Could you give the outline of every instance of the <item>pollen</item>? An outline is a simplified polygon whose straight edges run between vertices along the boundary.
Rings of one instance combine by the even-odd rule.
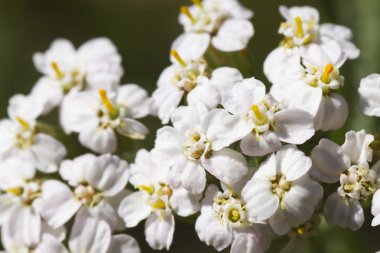
[[[257,118],[258,120],[262,120],[263,118],[263,114],[261,113],[257,104],[253,104],[251,108],[253,112]]]
[[[199,7],[199,8],[203,10],[203,6],[201,1],[199,0],[192,0],[192,3]]]
[[[325,82],[323,83],[327,83],[329,82],[329,78],[331,74],[334,69],[333,65],[331,64],[327,64],[324,69],[323,73],[321,77],[321,81]]]
[[[99,90],[99,96],[100,94],[102,104],[104,105],[109,112],[110,113],[110,117],[113,118],[113,119],[118,117],[119,113],[118,109],[113,105],[109,99],[108,99],[106,90],[102,89]]]
[[[63,74],[58,66],[58,65],[54,60],[52,63],[51,61],[51,66],[56,74],[56,76],[60,79],[64,78],[63,77]]]
[[[171,55],[175,58],[178,63],[184,67],[186,67],[186,64],[184,60],[183,59],[176,50],[172,50],[171,53]]]
[[[195,19],[190,12],[188,7],[184,6],[182,6],[180,10],[180,12],[184,14],[187,18],[188,17],[191,22],[194,23],[197,21]]]
[[[151,186],[141,185],[137,187],[140,191],[146,191],[148,193],[152,195],[153,194],[155,190],[154,186]]]
[[[18,196],[22,195],[23,191],[23,188],[19,187],[14,187],[16,188],[11,188],[7,189],[7,192],[16,196]]]
[[[295,19],[296,27],[296,29],[297,37],[301,38],[305,35],[304,34],[302,23],[302,19],[301,18],[297,16]]]
[[[30,126],[26,121],[21,118],[22,117],[17,116],[16,119],[25,130],[29,129],[30,127]]]
[[[296,229],[298,235],[303,235],[305,232],[305,228],[303,227],[298,227],[297,230]]]

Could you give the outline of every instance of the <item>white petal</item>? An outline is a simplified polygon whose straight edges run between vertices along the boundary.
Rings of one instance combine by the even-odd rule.
[[[47,114],[49,113],[60,104],[64,96],[64,94],[59,82],[54,79],[46,77],[42,77],[36,83],[31,91],[31,96],[35,97],[36,102],[37,102],[42,104],[43,110],[42,114]]]
[[[276,157],[278,166],[281,171],[286,177],[287,181],[293,181],[298,179],[306,174],[310,169],[312,165],[312,160],[308,157],[294,145],[287,145],[277,152]]]
[[[60,109],[60,121],[61,125],[66,133],[86,131],[90,129],[97,129],[99,122],[96,111],[91,107],[98,104],[97,98],[92,91],[86,91],[84,92],[72,92],[65,96],[62,102]]]
[[[231,247],[231,253],[253,253],[251,252],[260,253],[264,253],[269,247],[269,241],[263,234],[252,231],[253,232],[241,233],[240,233],[236,235]]]
[[[65,146],[61,143],[55,139],[47,135],[43,134],[37,134],[34,139],[33,144],[31,148],[36,158],[37,163],[36,165],[39,170],[46,173],[52,173],[57,171],[59,163],[63,160],[67,153]]]
[[[186,61],[193,59],[196,59],[202,57],[208,48],[209,47],[210,39],[210,35],[207,33],[185,33],[181,35],[173,42],[171,49],[176,50],[183,60]],[[172,58],[172,62],[176,61]]]
[[[202,194],[191,194],[187,191],[184,189],[180,188],[178,189],[174,189],[173,192],[172,196],[170,198],[170,204],[176,214],[177,214],[184,217],[191,215],[199,211],[200,209],[200,199],[202,198]]]
[[[264,156],[270,153],[272,153],[279,149],[281,146],[281,142],[277,135],[273,132],[272,131],[268,131],[256,137],[257,136],[251,133],[242,139],[240,146],[243,153],[248,156]]]
[[[184,132],[190,129],[192,129],[200,123],[200,116],[196,108],[191,106],[180,106],[172,113],[171,118],[174,128],[180,130]]]
[[[206,134],[207,139],[211,142],[212,150],[217,151],[223,148],[228,146],[236,141],[241,139],[248,134],[251,129],[247,126],[239,116],[230,115],[226,110],[220,109],[214,109],[207,114],[203,119],[201,125],[201,132]]]
[[[351,162],[355,164],[360,164],[364,163],[365,164],[372,161],[372,155],[373,151],[370,145],[374,140],[374,136],[369,134],[366,134],[365,130],[362,130],[358,132],[351,131],[347,132],[345,136],[346,137],[345,142],[342,146],[343,151],[351,158]]]
[[[135,186],[137,187],[141,185],[148,185],[154,182],[167,182],[168,175],[171,167],[156,163],[156,161],[154,161],[152,153],[144,149],[140,149],[137,153],[134,164],[131,164],[130,168],[130,172],[131,176],[129,181]]]
[[[314,130],[313,117],[312,115],[305,111],[297,109],[286,109],[278,112],[274,115],[275,131],[281,141],[293,144],[302,144],[313,136],[315,132]]]
[[[313,149],[311,153],[311,157],[313,164],[310,173],[312,176],[322,182],[328,183],[332,183],[338,181],[341,173],[348,169],[350,166],[350,158],[345,154],[343,149],[339,146],[333,142],[327,139],[321,139],[318,146]]]
[[[289,212],[300,224],[310,219],[314,212],[314,209],[318,202],[323,196],[323,189],[321,185],[311,180],[306,177],[295,181],[292,185],[290,190],[285,194],[284,201],[286,212]]]
[[[184,157],[182,150],[182,146],[185,140],[183,133],[179,131],[172,127],[165,126],[157,130],[156,138],[155,143],[155,148],[152,152],[154,159],[160,163],[165,164],[172,165],[180,158]]]
[[[232,238],[232,231],[229,230],[228,227],[222,225],[214,214],[210,211],[211,212],[203,212],[198,218],[195,224],[195,228],[199,237],[201,241],[205,242],[207,245],[212,246],[217,250],[220,251],[224,249],[230,245]]]
[[[224,102],[223,98],[228,95],[229,95],[234,84],[243,81],[243,77],[239,70],[234,68],[228,67],[223,67],[215,69],[212,73],[212,76],[210,80],[211,85],[212,85],[217,88],[218,88],[221,95],[222,103]]]
[[[241,153],[228,148],[225,148],[218,151],[214,151],[209,159],[202,157],[201,162],[205,169],[217,178],[227,184],[231,185],[239,181],[242,177],[248,173],[247,162],[245,158]]]
[[[42,114],[43,110],[43,104],[40,103],[37,98],[31,95],[27,95],[27,96],[19,94],[16,94],[9,99],[8,114],[11,119],[16,119],[16,117],[20,117],[28,122],[33,121]]]
[[[374,217],[374,220],[373,218],[371,226],[376,226],[380,224],[380,190],[377,190],[373,196],[372,203],[371,212]]]
[[[138,121],[130,118],[124,118],[119,127],[117,128],[117,132],[122,135],[135,140],[143,140],[149,132],[149,130],[145,125]]]
[[[161,119],[161,123],[166,125],[169,121],[172,113],[178,106],[185,92],[179,89],[174,86],[169,82],[168,84],[163,84],[157,88],[152,95],[152,97],[154,101],[154,106],[157,107],[158,113],[159,118]]]
[[[135,192],[126,197],[120,204],[118,211],[119,216],[123,219],[127,227],[134,227],[141,221],[147,218],[151,214],[152,210],[151,206],[148,205],[147,202],[149,198],[149,194],[141,191]]]
[[[299,55],[295,49],[288,49],[284,47],[278,47],[269,54],[265,60],[264,65],[264,72],[266,76],[271,83],[276,83],[280,81],[283,81],[288,79],[293,80],[298,77],[301,70],[302,70],[302,66],[300,63],[301,60]]]
[[[111,243],[107,253],[140,253],[140,249],[137,241],[132,237],[128,235],[124,234],[120,234],[118,235],[113,235],[111,239]]]
[[[146,116],[150,113],[151,101],[148,94],[146,90],[135,84],[128,84],[122,86],[118,89],[117,98],[117,104],[123,106],[127,111],[127,115],[132,118],[138,119]]]
[[[67,249],[53,236],[49,234],[47,234],[43,236],[42,241],[35,250],[34,252],[37,253],[44,253],[48,252],[61,253],[69,253]]]
[[[207,79],[207,83],[198,86],[189,93],[187,97],[188,105],[196,107],[198,111],[202,114],[204,114],[211,110],[216,108],[220,102],[221,98],[220,94],[218,89],[210,84],[208,80]]]
[[[244,116],[250,109],[253,104],[262,102],[265,96],[266,89],[264,84],[260,81],[253,78],[248,78],[250,79],[245,79],[241,82],[237,83],[230,87],[226,87],[228,91],[223,91],[222,105],[224,106],[226,110],[235,115],[239,115]]]
[[[81,46],[78,50],[78,54],[81,59],[85,64],[86,76],[86,81],[89,89],[98,89],[102,88],[109,89],[116,89],[120,81],[123,72],[121,64],[121,56],[119,55],[115,46],[108,38],[96,38],[88,41]]]
[[[323,97],[317,114],[314,121],[315,127],[316,130],[329,131],[338,129],[342,127],[346,121],[348,117],[348,107],[347,103],[341,95],[333,93],[328,97]]]
[[[3,226],[2,233],[4,233],[11,237],[13,240],[17,241],[26,246],[31,247],[35,245],[40,241],[41,225],[41,219],[39,215],[34,208],[30,207],[19,206],[19,207],[14,209],[12,214],[9,217],[7,221]]]
[[[162,213],[158,214],[156,213],[152,213],[146,222],[145,227],[145,236],[148,243],[150,247],[156,250],[169,249],[173,240],[174,231],[175,227],[174,220],[174,216],[170,213]]]
[[[95,152],[100,154],[111,153],[115,152],[117,148],[117,144],[118,144],[116,135],[113,129],[111,128],[104,129],[98,128],[92,128],[82,132],[79,135],[79,140],[82,145],[90,149]]]
[[[88,170],[93,167],[93,165],[96,161],[96,156],[92,154],[85,154],[78,157],[77,157],[73,160],[66,160],[62,162],[60,168],[59,172],[61,176],[64,180],[68,181],[69,185],[73,186],[74,187],[78,185],[80,183],[84,181],[87,181]]]
[[[219,29],[217,35],[212,39],[212,43],[214,47],[220,50],[225,52],[229,52],[238,51],[246,48],[251,38],[254,34],[253,24],[250,21],[242,19],[227,19],[222,25]]]
[[[271,217],[276,211],[279,205],[279,198],[273,194],[271,189],[272,185],[270,181],[263,179],[258,178],[254,178],[248,182],[246,186],[244,187],[242,192],[242,196],[246,203],[247,208],[249,213],[249,217],[254,221],[264,221]]]
[[[90,170],[87,170],[87,176],[89,183],[97,189],[101,191],[107,197],[116,195],[118,193],[125,187],[128,181],[129,175],[129,170],[128,163],[115,156],[108,154],[101,156],[97,158]]]
[[[380,74],[373,74],[366,77],[361,80],[359,89],[360,99],[360,108],[363,113],[369,116],[375,116],[380,117]]]
[[[73,194],[68,186],[59,181],[55,180],[47,180],[42,186],[42,198],[43,198],[41,214],[48,224],[54,228],[57,228],[63,225],[78,211],[81,206],[81,203],[75,199]]]
[[[352,201],[347,205],[344,199],[336,193],[331,194],[326,201],[323,212],[327,222],[332,225],[337,225],[340,227],[344,228],[348,227],[355,231],[363,225],[364,221],[364,214],[363,209],[360,203],[356,201]]]
[[[101,201],[103,202],[96,204],[98,205],[88,207],[86,211],[87,212],[89,212],[91,216],[97,220],[102,220],[106,222],[112,231],[117,230],[117,229],[122,227],[119,222],[121,221],[119,218],[117,213],[113,206],[112,206],[108,203],[104,201]]]
[[[0,162],[0,189],[5,191],[10,188],[17,187],[24,185],[25,181],[33,178],[36,172],[34,166],[26,161],[18,159],[10,158]]]
[[[185,160],[177,163],[173,166],[172,171],[169,175],[169,180],[175,184],[176,181],[174,177],[177,176],[177,180],[180,180],[180,185],[188,191],[193,194],[202,193],[205,187],[206,183],[206,174],[205,169],[201,166],[199,162],[196,162]]]
[[[322,98],[322,91],[318,86],[318,88],[308,85],[302,81],[286,81],[272,86],[270,93],[275,99],[283,104],[285,108],[298,109],[303,110],[309,113],[315,117],[318,111]]]
[[[69,242],[69,247],[72,252],[78,253],[82,252],[95,253],[106,253],[111,241],[111,231],[107,223],[103,221],[99,221],[89,217],[82,216],[78,216],[75,221],[70,237]]]

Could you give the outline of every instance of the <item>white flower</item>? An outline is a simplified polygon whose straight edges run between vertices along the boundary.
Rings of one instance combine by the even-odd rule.
[[[244,200],[242,200],[239,192],[236,192],[230,188],[221,193],[215,185],[211,185],[206,189],[205,198],[202,202],[201,214],[198,218],[195,225],[196,230],[200,239],[208,245],[213,246],[216,250],[220,251],[231,245],[231,253],[252,252],[265,252],[269,246],[269,240],[265,235],[258,224],[254,224],[249,221],[248,212]]]
[[[230,115],[227,111],[220,109],[216,109],[212,110],[202,117],[198,113],[196,109],[192,107],[180,107],[172,114],[172,120],[174,127],[166,126],[158,130],[155,144],[155,148],[153,152],[158,162],[167,165],[172,166],[170,177],[171,184],[176,187],[181,186],[193,193],[200,193],[204,190],[206,183],[206,170],[221,181],[228,184],[232,184],[240,180],[247,172],[247,163],[245,158],[242,154],[227,147],[244,136],[247,131],[245,125],[238,116]]]
[[[260,167],[253,177],[244,188],[242,192],[242,196],[246,203],[249,215],[250,221],[255,222],[268,220],[275,233],[282,235],[288,233],[291,228],[297,227],[301,224],[310,219],[318,202],[323,197],[323,188],[317,183],[309,178],[307,174],[312,164],[311,159],[307,157],[293,145],[287,145],[280,149],[276,154],[272,154]]]
[[[147,218],[145,225],[145,236],[148,243],[153,249],[160,250],[165,248],[168,250],[173,240],[174,228],[174,219],[173,212],[181,216],[188,216],[197,212],[200,207],[199,201],[202,196],[201,194],[191,194],[182,188],[174,188],[169,185],[168,176],[170,169],[168,166],[160,166],[153,160],[151,154],[145,150],[140,150],[137,154],[135,163],[131,167],[131,182],[139,191],[132,193],[125,198],[121,203],[118,210],[119,215],[123,218],[127,227],[134,227],[143,220]]]
[[[366,77],[361,80],[359,89],[360,99],[360,108],[363,113],[369,116],[375,116],[380,117],[380,75],[378,74],[373,74]]]
[[[281,104],[274,100],[270,95],[266,95],[265,90],[265,85],[261,82],[252,78],[233,84],[233,86],[223,88],[231,92],[222,92],[222,104],[226,110],[242,119],[246,125],[245,132],[241,133],[243,137],[241,144],[241,148],[243,153],[250,156],[263,156],[275,151],[281,146],[281,142],[285,142],[293,144],[302,144],[314,135],[314,128],[312,115],[305,111],[298,109],[291,109],[281,108]]]
[[[19,216],[15,217],[14,215],[12,221],[8,222],[2,227],[1,232],[1,236],[2,244],[7,253],[25,253],[34,252],[34,249],[40,244],[43,237],[48,235],[52,237],[58,241],[63,241],[66,237],[66,230],[64,227],[60,227],[57,229],[53,229],[44,222],[41,223],[41,231],[40,229],[41,234],[38,238],[38,243],[37,241],[31,244],[24,241],[25,225],[24,221]]]
[[[90,154],[85,154],[73,160],[66,160],[62,162],[59,172],[61,176],[69,185],[56,180],[48,180],[43,183],[42,188],[42,207],[41,214],[48,224],[55,228],[64,224],[79,211],[79,213],[86,211],[94,218],[107,221],[112,230],[120,229],[120,220],[117,215],[116,209],[120,201],[127,193],[123,190],[127,183],[129,176],[128,164],[117,157],[108,154],[97,157]]]
[[[298,63],[293,63],[300,67],[291,74],[289,72],[284,79],[279,76],[277,81],[272,85],[271,94],[279,101],[283,103],[285,107],[303,109],[313,115],[314,119],[315,129],[325,131],[339,129],[345,122],[348,116],[348,106],[344,98],[335,92],[343,85],[344,79],[340,74],[339,68],[343,63],[340,55],[341,49],[332,43],[319,46],[311,44],[306,50],[308,53],[302,60],[302,66]],[[334,52],[329,55],[325,52]]]
[[[374,217],[372,221],[372,226],[376,226],[380,224],[380,189],[379,191],[380,185],[380,161],[379,161],[371,168],[376,172],[377,176],[376,180],[377,188],[377,189],[373,196],[372,201],[372,203],[371,212]]]
[[[280,25],[279,32],[280,34],[284,35],[283,45],[287,47],[294,47],[307,45],[311,43],[321,44],[330,42],[332,40],[337,42],[342,50],[344,51],[348,58],[353,59],[357,58],[360,52],[351,41],[352,35],[351,31],[347,28],[343,26],[332,24],[325,24],[319,25],[319,12],[314,8],[309,6],[295,7],[288,8],[284,6],[280,6],[279,10],[281,15],[287,20]]]
[[[301,67],[301,59],[310,57],[313,52],[317,48],[334,60],[339,60],[341,66],[347,58],[354,59],[358,57],[360,52],[351,41],[352,33],[348,28],[339,25],[331,24],[327,24],[319,25],[319,14],[316,9],[308,6],[287,8],[281,5],[279,9],[282,16],[287,20],[280,25],[279,31],[284,37],[280,47],[272,51],[268,56],[264,64],[264,72],[269,80],[273,83],[286,79],[298,72]]]
[[[138,244],[135,239],[130,236],[123,234],[111,236],[111,230],[106,222],[94,219],[85,215],[82,215],[77,217],[73,226],[68,243],[69,251],[54,237],[49,234],[44,235],[42,241],[33,253],[45,253],[49,252],[60,253],[80,253],[84,252],[89,253],[141,253]]]
[[[0,160],[11,158],[21,159],[32,164],[34,167],[43,172],[48,173],[56,172],[59,164],[67,154],[66,149],[63,144],[47,134],[40,133],[38,130],[36,119],[41,113],[42,109],[39,104],[36,104],[33,98],[20,95],[16,95],[10,99],[10,104],[8,108],[8,114],[11,119],[4,119],[0,121],[0,131],[1,135],[0,142]]]
[[[121,58],[112,42],[106,38],[97,38],[84,43],[77,51],[74,47],[71,42],[65,39],[58,39],[53,42],[48,50],[44,53],[35,53],[33,57],[34,63],[38,71],[45,75],[36,85],[33,91],[43,91],[41,98],[46,103],[55,106],[59,105],[63,96],[73,89],[77,90],[86,89],[101,89],[99,88],[113,89],[117,88],[123,72],[121,65]]]
[[[148,131],[147,127],[135,119],[141,118],[148,115],[150,111],[151,102],[146,91],[138,86],[133,84],[121,86],[116,93],[111,92],[101,89],[98,91],[85,91],[71,94],[66,97],[62,104],[60,119],[61,119],[61,124],[67,134],[72,132],[79,133],[79,140],[81,144],[95,152],[100,153],[113,153],[117,148],[117,137],[116,133],[130,138],[139,140],[144,139]]]
[[[207,62],[202,58],[189,58],[191,59],[182,58],[177,51],[173,50],[172,55],[175,59],[174,63],[163,71],[157,83],[158,87],[152,96],[158,111],[158,115],[162,122],[164,124],[168,123],[171,115],[173,112],[179,105],[185,95],[188,104],[197,107],[201,111],[208,111],[217,107],[220,101],[220,96],[218,90],[212,82],[212,74],[208,68]]]
[[[41,201],[41,180],[36,178],[35,177],[36,171],[32,163],[13,158],[10,158],[0,163],[0,219],[0,223],[7,234],[8,237],[12,237],[15,242],[27,247],[36,245],[39,242],[42,228],[42,223],[40,215]]]
[[[189,50],[195,50],[201,55],[206,51],[209,46],[210,41],[215,48],[226,52],[237,51],[245,49],[250,39],[254,34],[253,25],[248,21],[253,15],[252,11],[248,10],[240,5],[237,0],[195,0],[193,6],[189,7],[182,7],[179,19],[184,28],[185,33],[178,38],[173,44],[173,49],[177,49],[181,53],[184,48],[183,44],[189,45],[191,40],[195,46],[190,47]]]
[[[366,134],[363,130],[359,132],[349,131],[346,135],[346,141],[341,147],[333,142],[326,139],[322,139],[317,147],[314,148],[311,154],[313,165],[310,174],[320,181],[327,183],[333,183],[339,181],[340,185],[336,192],[330,195],[326,201],[324,208],[324,216],[329,224],[335,224],[341,227],[348,227],[354,230],[360,229],[364,221],[364,214],[361,202],[366,201],[375,191],[377,187],[376,182],[376,171],[369,169],[368,162],[372,161],[372,150],[369,146],[375,138],[371,135]]]

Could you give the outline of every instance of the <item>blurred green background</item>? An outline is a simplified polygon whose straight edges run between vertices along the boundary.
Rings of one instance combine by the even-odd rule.
[[[6,109],[9,97],[16,93],[28,93],[40,75],[35,69],[32,62],[32,54],[37,51],[45,51],[53,40],[60,37],[69,39],[77,46],[91,38],[99,36],[109,37],[117,46],[122,57],[125,71],[122,83],[138,83],[151,92],[161,71],[169,64],[169,50],[172,41],[183,31],[177,20],[179,7],[185,4],[190,5],[190,0],[67,0],[63,1],[47,0],[14,0],[10,1],[0,0],[0,117],[6,117]],[[359,59],[347,63],[341,70],[346,80],[343,92],[350,106],[350,117],[344,129],[328,135],[339,143],[343,143],[344,133],[349,129],[358,130],[364,128],[373,131],[379,130],[380,124],[379,119],[364,117],[359,111],[357,89],[361,78],[375,72],[380,73],[380,0],[242,0],[243,5],[255,11],[253,21],[256,33],[249,46],[249,54],[252,62],[251,75],[266,81],[262,71],[262,64],[266,56],[279,42],[281,38],[277,33],[278,25],[282,20],[278,12],[278,5],[311,5],[320,9],[322,22],[332,22],[346,25],[354,31],[354,41],[361,50],[361,55]],[[357,232],[333,228],[324,228],[324,233],[311,240],[311,250],[302,252],[325,253],[367,253],[380,250],[380,229],[370,227],[370,216],[365,225]],[[197,252],[202,253],[217,252],[199,241],[192,225],[182,222],[177,222],[173,245],[170,252]],[[138,228],[128,231],[138,239],[143,252],[154,252],[144,242],[143,223]],[[158,120],[150,118],[145,121],[153,130],[159,126]],[[144,144],[150,149],[153,144],[154,130]],[[278,242],[270,251],[277,252],[282,243]]]

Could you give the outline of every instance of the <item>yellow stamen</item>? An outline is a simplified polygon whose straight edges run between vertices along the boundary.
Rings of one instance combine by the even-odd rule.
[[[51,64],[51,66],[59,79],[63,78],[63,74],[59,68],[56,62],[53,61]]]
[[[321,79],[324,83],[328,83],[330,74],[331,74],[334,69],[333,65],[331,64],[327,64],[324,69],[324,71],[321,77]]]
[[[304,35],[302,23],[302,19],[301,18],[297,16],[295,19],[297,31],[297,37],[302,38]]]
[[[100,89],[99,92],[100,98],[101,96],[101,101],[106,108],[109,112],[111,117],[117,117],[118,113],[118,109],[113,105],[109,99],[108,99],[106,90],[102,89]]]
[[[155,190],[153,186],[139,185],[141,186],[136,187],[141,191],[145,191],[150,194],[153,194]]]
[[[16,188],[11,188],[7,189],[7,192],[14,195],[19,196],[23,193],[23,188],[19,187],[14,187]]]
[[[152,206],[154,209],[164,209],[166,208],[166,204],[165,203],[162,199],[159,199],[153,203]]]
[[[186,66],[186,64],[184,60],[182,58],[178,53],[176,50],[172,50],[171,53],[171,54],[176,60],[176,61],[184,67]]]
[[[259,109],[259,108],[257,104],[253,104],[251,108],[258,120],[262,120],[263,118],[263,116]]]
[[[199,0],[192,0],[192,3],[196,5],[201,9],[203,9],[203,6],[201,1]]]
[[[30,128],[30,127],[29,123],[28,123],[20,117],[18,116],[16,116],[16,119],[25,130]]]
[[[303,227],[298,227],[297,230],[297,234],[299,235],[303,235],[305,232],[305,228]]]
[[[195,23],[196,21],[190,12],[188,7],[184,6],[183,5],[180,9],[181,14],[182,13],[190,19],[192,23]]]

